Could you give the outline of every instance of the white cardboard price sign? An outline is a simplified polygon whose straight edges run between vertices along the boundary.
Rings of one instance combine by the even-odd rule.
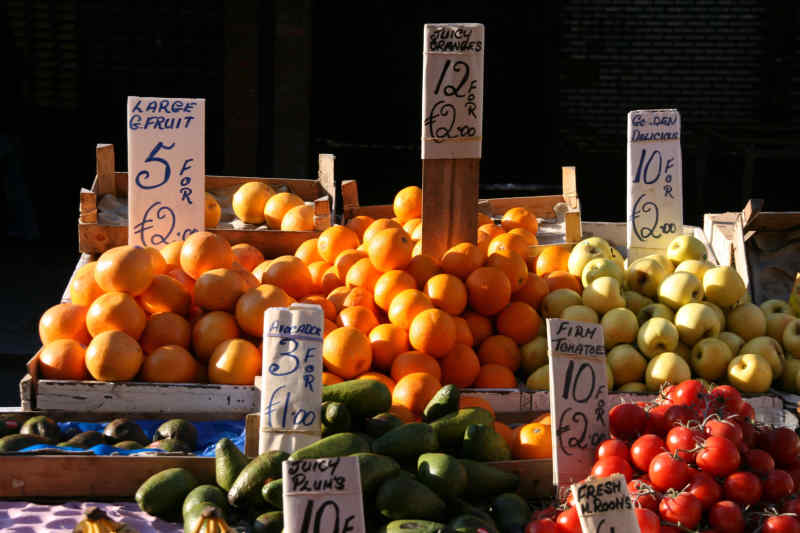
[[[641,110],[628,112],[627,173],[627,242],[630,259],[634,260],[640,256],[663,251],[674,236],[682,234],[683,216],[682,173],[682,162],[680,142],[681,125],[679,112],[675,109],[660,110]]]
[[[466,24],[426,24],[424,28],[423,59],[422,132],[422,159],[464,159],[481,158],[482,133],[484,62],[484,28],[483,24],[470,23]]]
[[[282,450],[288,453],[319,440],[321,433],[320,415],[322,392],[322,347],[323,313],[320,305],[294,304],[289,308],[268,308],[264,316],[264,323],[259,453],[274,450]]]
[[[591,477],[581,482],[572,485],[571,489],[576,506],[580,523],[583,531],[598,533],[641,533],[627,486],[625,478],[622,474],[612,474],[611,476],[600,478]]]
[[[335,457],[322,459],[308,459],[296,461],[284,461],[282,465],[283,489],[283,503],[285,531],[289,533],[366,533],[359,463],[357,457]]]
[[[130,96],[127,103],[127,112],[129,244],[142,247],[151,246],[159,248],[173,242],[181,240],[205,227],[205,99],[149,98]]]
[[[608,402],[607,375],[603,328],[597,324],[555,319],[546,320],[550,364],[549,368],[550,410],[552,423],[553,477],[559,497],[563,497],[571,484],[588,476],[594,461],[595,451],[599,444],[608,438]]]

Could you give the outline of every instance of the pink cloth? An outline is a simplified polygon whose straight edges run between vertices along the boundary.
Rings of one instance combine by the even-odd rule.
[[[135,502],[102,503],[82,502],[69,502],[58,505],[45,505],[19,501],[0,501],[0,532],[29,533],[71,532],[80,520],[85,509],[93,506],[102,509],[112,520],[126,523],[140,533],[182,533],[183,525],[166,522],[149,515],[141,510]]]

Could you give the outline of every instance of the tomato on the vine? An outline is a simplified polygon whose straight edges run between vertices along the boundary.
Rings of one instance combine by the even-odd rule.
[[[725,497],[741,505],[753,505],[761,500],[762,492],[762,486],[761,482],[757,476],[750,472],[738,471],[726,477],[723,486]]]
[[[709,473],[701,471],[694,472],[689,485],[685,491],[694,495],[701,503],[704,511],[708,509],[722,497],[722,488]]]
[[[777,466],[782,467],[791,465],[797,461],[798,455],[800,455],[800,437],[792,430],[786,427],[780,427],[769,430],[758,435],[757,440],[758,447],[764,450],[772,456]]]
[[[556,519],[557,533],[582,533],[582,529],[579,520],[577,510],[575,507],[570,507],[559,514]]]
[[[791,513],[800,515],[800,499],[794,498],[785,502],[781,508],[781,513]]]
[[[702,506],[699,500],[694,496],[688,493],[683,492],[673,496],[669,495],[665,495],[662,499],[659,505],[659,513],[663,520],[674,523],[679,523],[684,527],[690,529],[695,529],[698,525],[702,516]]]
[[[623,458],[616,456],[608,456],[599,459],[593,466],[590,474],[595,477],[607,477],[615,473],[619,473],[624,475],[627,483],[633,478],[633,470],[629,463]]]
[[[683,488],[689,480],[689,471],[686,462],[674,455],[668,452],[662,452],[654,457],[649,466],[648,475],[655,489],[663,492],[669,489],[673,489],[677,490]]]
[[[557,527],[555,522],[548,518],[546,519],[532,520],[526,525],[525,529],[525,533],[558,533]]]
[[[702,449],[697,453],[696,459],[696,463],[702,470],[719,477],[724,477],[734,472],[739,468],[741,461],[741,457],[738,450],[733,442],[723,437],[712,436],[705,439],[702,445]]]
[[[763,494],[764,501],[774,502],[778,502],[791,495],[794,491],[794,482],[791,476],[785,470],[777,469],[767,474],[766,478],[762,480]]]
[[[611,434],[615,437],[625,440],[632,440],[638,437],[645,429],[647,422],[647,414],[641,406],[630,403],[624,403],[614,406],[609,412],[609,427]]]
[[[708,521],[710,525],[722,533],[743,533],[745,526],[744,516],[741,507],[735,502],[728,500],[721,500],[712,505],[708,512]]]
[[[617,456],[629,462],[630,462],[630,452],[627,444],[623,441],[619,439],[609,439],[602,442],[599,446],[596,453],[596,459],[598,459],[609,456]]]
[[[771,455],[760,449],[751,449],[743,456],[747,465],[748,470],[760,476],[765,476],[774,470],[775,470],[775,462]]]
[[[720,385],[711,390],[709,400],[709,404],[712,409],[724,409],[724,414],[735,414],[739,413],[742,407],[743,400],[741,394],[737,389],[730,385]]]
[[[741,415],[747,419],[752,421],[755,420],[755,411],[751,404],[745,401],[743,401],[739,410],[737,414]]]
[[[635,508],[634,510],[641,533],[660,533],[661,529],[659,515],[651,510],[644,508]]]
[[[702,411],[706,408],[708,395],[704,385],[699,380],[687,380],[676,386],[671,392],[671,397],[674,404],[679,405],[686,405],[696,411]]]
[[[698,417],[698,413],[692,408],[687,405],[673,405],[665,412],[665,422],[667,430],[668,431],[677,425],[688,425],[688,423],[694,420]]]
[[[743,433],[741,427],[737,424],[728,420],[710,419],[704,424],[703,428],[706,436],[714,436],[723,437],[729,440],[740,450],[743,443]]]
[[[658,511],[658,500],[652,487],[644,480],[640,478],[631,480],[628,484],[628,490],[635,504],[643,508],[646,508],[656,512]]]
[[[643,472],[647,472],[650,464],[653,458],[660,453],[664,452],[666,448],[664,441],[656,435],[652,434],[645,434],[634,441],[630,448],[631,460],[634,466]]]
[[[695,431],[685,426],[674,426],[667,434],[665,441],[668,451],[673,452],[677,452],[680,457],[689,464],[695,463],[696,452],[694,450],[697,446],[701,436]]]
[[[672,406],[671,402],[670,404],[663,404],[655,406],[648,411],[648,418],[644,433],[647,434],[654,434],[660,437],[664,437],[672,426],[667,426],[667,421],[665,417],[666,413]]]
[[[756,438],[756,431],[753,422],[749,419],[741,415],[735,415],[729,419],[737,424],[742,431],[743,439],[742,437],[743,444],[749,448],[753,448],[755,446]]]
[[[767,518],[761,526],[761,533],[800,533],[800,522],[796,517],[789,515],[775,515]]]

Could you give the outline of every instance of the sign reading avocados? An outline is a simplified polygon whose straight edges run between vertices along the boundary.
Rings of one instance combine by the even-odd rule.
[[[622,474],[617,473],[607,477],[597,478],[591,477],[581,482],[572,485],[571,489],[582,530],[600,533],[640,533],[640,528],[633,507],[625,478]]]
[[[549,361],[550,411],[551,415],[554,483],[557,487],[559,497],[564,496],[572,483],[589,475],[593,464],[596,449],[602,441],[608,439],[608,405],[607,372],[603,328],[597,324],[555,319],[546,320]]]

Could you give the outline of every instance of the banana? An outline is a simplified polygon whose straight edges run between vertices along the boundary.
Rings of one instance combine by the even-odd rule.
[[[793,311],[796,316],[800,316],[800,273],[797,273],[795,281],[793,285],[791,293],[789,297],[788,301]]]
[[[203,510],[201,517],[194,529],[193,533],[236,533],[236,531],[227,524],[217,508],[210,506]]]
[[[95,507],[90,507],[85,513],[84,517],[76,526],[73,530],[73,533],[138,533],[135,529],[122,523],[115,522],[108,517],[105,512]]]

